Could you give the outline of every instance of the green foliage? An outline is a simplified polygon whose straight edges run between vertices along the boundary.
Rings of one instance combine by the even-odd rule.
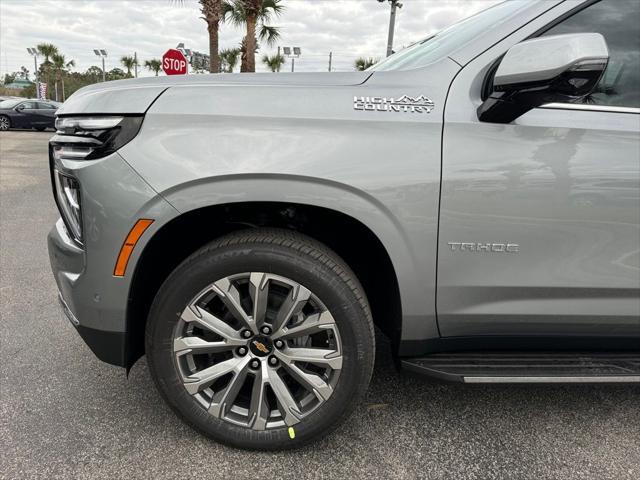
[[[284,56],[277,54],[272,56],[264,55],[261,61],[273,72],[279,72],[282,66],[285,62]]]
[[[152,59],[150,60],[146,60],[144,64],[147,69],[154,72],[156,77],[158,74],[161,70],[162,69],[162,65],[161,60],[157,59]]]
[[[227,73],[232,73],[234,69],[238,63],[240,56],[241,52],[241,48],[228,48],[220,51],[220,56],[221,62],[222,72]]]
[[[361,71],[367,70],[369,68],[379,61],[378,60],[371,57],[367,58],[363,57],[359,57],[355,62],[354,65],[356,70]]]
[[[266,24],[274,18],[281,15],[284,9],[282,4],[282,0],[258,0],[259,5],[256,16],[258,24],[257,31],[258,38],[262,41],[266,41],[268,45],[273,45],[280,37],[280,32],[278,27],[270,26]],[[223,7],[224,20],[230,22],[235,26],[244,28],[246,25],[248,12],[250,12],[249,5],[252,1],[242,0],[225,0]]]
[[[127,75],[126,73],[127,78],[132,78],[132,71],[135,67],[137,65],[137,61],[135,57],[131,56],[122,56],[120,60],[120,63],[124,66],[127,71]]]
[[[3,80],[3,85],[6,85],[11,83],[15,80],[17,76],[17,72],[14,72],[10,74],[8,73],[6,73]]]
[[[265,42],[269,45],[274,45],[280,37],[280,31],[278,27],[267,25],[273,18],[281,15],[284,9],[284,5],[282,5],[282,0],[225,0],[223,4],[223,17],[225,22],[229,22],[237,27],[246,28],[247,32],[241,43],[241,71],[254,71],[255,63],[255,53],[259,48],[257,41],[248,42],[252,44],[251,52],[247,51],[247,38],[253,38],[253,33],[248,37],[251,24],[255,29],[255,36],[260,40]],[[249,55],[251,55],[251,63],[247,60]]]

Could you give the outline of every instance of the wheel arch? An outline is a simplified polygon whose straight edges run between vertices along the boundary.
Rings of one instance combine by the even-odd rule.
[[[221,236],[234,231],[249,228],[274,227],[294,230],[307,235],[325,244],[343,258],[362,283],[370,303],[374,321],[392,340],[395,346],[400,341],[402,324],[402,305],[400,283],[398,277],[398,263],[406,265],[411,263],[408,247],[402,245],[402,236],[389,220],[383,221],[384,215],[379,211],[367,210],[376,217],[378,225],[385,223],[385,232],[397,242],[395,250],[390,251],[383,239],[362,221],[342,210],[310,203],[255,200],[213,204],[187,209],[177,198],[188,199],[198,198],[198,193],[193,191],[187,195],[182,190],[162,194],[182,213],[163,224],[147,242],[137,259],[130,286],[127,309],[127,336],[126,355],[129,368],[144,352],[144,338],[146,318],[153,299],[164,280],[179,263],[200,247]],[[184,232],[196,232],[187,236]]]

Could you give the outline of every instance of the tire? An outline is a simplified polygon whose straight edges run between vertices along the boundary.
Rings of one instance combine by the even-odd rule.
[[[40,132],[44,131],[47,128],[45,127],[34,127],[35,129],[36,130]]]
[[[11,127],[11,123],[10,118],[5,115],[0,115],[0,131],[6,131],[10,129]]]
[[[237,232],[216,240],[196,252],[179,265],[163,283],[152,305],[147,321],[145,344],[150,373],[161,395],[178,416],[203,434],[221,443],[240,448],[270,450],[295,448],[326,435],[344,421],[365,395],[373,370],[375,347],[373,324],[364,291],[353,272],[336,254],[320,243],[306,236],[286,230],[256,229]],[[216,323],[217,332],[225,331],[225,337],[213,335],[210,346],[232,341],[235,351],[199,355],[183,346],[194,343],[193,335],[205,336],[212,332],[201,327],[203,320],[227,321],[223,329]],[[211,363],[218,368],[227,363],[237,369],[205,388],[203,371]],[[259,337],[245,327],[236,325],[238,333],[227,330],[236,317],[250,320],[263,318],[262,326],[257,326]],[[243,357],[239,339],[243,334],[253,336],[245,342],[248,352]],[[245,315],[230,307],[243,302]],[[263,329],[268,329],[273,328],[270,337],[261,335]],[[306,388],[310,378],[317,387]],[[201,367],[194,367],[202,358],[206,360]],[[222,354],[227,360],[212,360]],[[300,337],[300,332],[315,332]],[[256,313],[264,305],[264,314]],[[214,318],[206,314],[215,310]],[[297,312],[289,316],[285,312]]]

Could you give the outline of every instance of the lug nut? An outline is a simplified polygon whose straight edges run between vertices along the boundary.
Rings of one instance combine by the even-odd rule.
[[[269,365],[274,366],[278,364],[278,360],[275,356],[271,356],[268,361],[269,363]]]
[[[280,349],[284,347],[284,343],[283,341],[278,339],[278,340],[275,341],[274,344],[276,348]]]
[[[242,332],[242,336],[245,338],[250,338],[252,336],[252,332],[249,330],[245,330]]]
[[[271,328],[268,326],[263,326],[261,330],[262,333],[266,335],[267,335],[271,333]]]
[[[242,346],[237,349],[237,351],[238,355],[243,356],[247,354],[247,348],[243,346]]]
[[[257,359],[252,359],[250,363],[250,367],[253,369],[258,369],[260,366],[260,361]]]

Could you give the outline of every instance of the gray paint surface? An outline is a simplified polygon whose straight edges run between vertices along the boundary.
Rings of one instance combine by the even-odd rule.
[[[444,336],[477,335],[579,335],[612,336],[638,335],[640,329],[640,114],[554,109],[534,109],[508,125],[478,122],[476,110],[481,103],[480,86],[488,68],[513,45],[525,39],[572,5],[562,4],[488,50],[464,68],[452,83],[445,114],[437,303],[440,332]],[[448,242],[515,243],[520,245],[520,253],[453,252]]]
[[[82,324],[105,330],[124,331],[128,290],[137,261],[152,235],[177,215],[206,206],[249,201],[285,201],[329,208],[351,216],[371,229],[389,253],[399,281],[403,313],[402,340],[423,340],[447,336],[498,334],[584,334],[611,335],[640,334],[640,268],[637,263],[638,227],[638,115],[584,111],[534,110],[510,125],[479,124],[476,113],[483,79],[491,64],[511,47],[581,2],[535,2],[451,56],[419,69],[402,71],[302,74],[209,75],[116,82],[76,92],[62,109],[62,113],[146,113],[139,135],[116,154],[101,160],[60,165],[80,178],[87,234],[86,255],[66,240],[60,227],[49,234],[56,279]],[[354,97],[397,98],[427,96],[435,105],[430,113],[354,110]],[[125,278],[112,278],[115,258],[125,236],[137,218],[156,219],[135,249]],[[448,251],[448,242],[518,242],[520,253],[500,255]],[[601,158],[612,150],[617,153],[603,165]]]

